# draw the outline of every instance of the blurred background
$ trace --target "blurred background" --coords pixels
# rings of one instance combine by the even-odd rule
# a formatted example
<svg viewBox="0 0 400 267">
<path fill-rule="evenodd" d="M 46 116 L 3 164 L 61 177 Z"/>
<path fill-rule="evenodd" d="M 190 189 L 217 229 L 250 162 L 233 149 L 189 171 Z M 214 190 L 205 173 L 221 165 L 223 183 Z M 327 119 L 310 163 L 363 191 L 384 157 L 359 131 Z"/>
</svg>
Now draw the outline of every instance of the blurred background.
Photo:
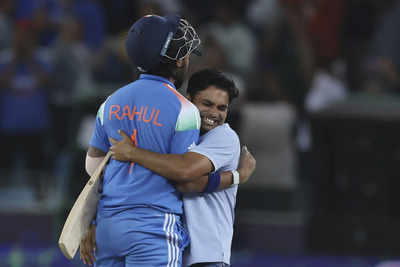
<svg viewBox="0 0 400 267">
<path fill-rule="evenodd" d="M 18 267 L 83 266 L 77 258 L 68 262 L 57 248 L 57 240 L 69 210 L 89 177 L 84 170 L 84 160 L 98 107 L 114 90 L 136 78 L 124 52 L 124 39 L 131 24 L 143 15 L 180 13 L 194 25 L 202 40 L 202 57 L 192 57 L 191 72 L 210 66 L 225 71 L 235 80 L 242 96 L 232 104 L 229 121 L 257 160 L 257 170 L 249 182 L 239 188 L 233 244 L 232 266 L 400 267 L 400 210 L 395 203 L 400 203 L 399 185 L 400 133 L 400 1 L 392 0 L 217 0 L 111 0 L 0 0 L 0 145 L 2 149 L 0 164 L 0 266 Z"/>
</svg>

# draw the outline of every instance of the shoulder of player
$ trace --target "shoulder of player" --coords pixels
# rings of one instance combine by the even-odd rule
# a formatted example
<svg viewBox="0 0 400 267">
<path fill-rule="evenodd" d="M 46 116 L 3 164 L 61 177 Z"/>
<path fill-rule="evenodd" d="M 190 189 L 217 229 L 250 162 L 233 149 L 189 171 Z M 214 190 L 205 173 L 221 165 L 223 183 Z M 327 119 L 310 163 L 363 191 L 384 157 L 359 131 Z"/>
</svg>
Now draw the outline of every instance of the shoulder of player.
<svg viewBox="0 0 400 267">
<path fill-rule="evenodd" d="M 176 130 L 180 131 L 184 130 L 188 130 L 195 129 L 199 130 L 200 128 L 201 123 L 200 114 L 196 106 L 192 103 L 186 99 L 184 102 L 182 98 L 181 104 L 181 108 L 177 119 Z"/>
<path fill-rule="evenodd" d="M 224 142 L 228 142 L 233 143 L 231 142 L 239 143 L 239 138 L 236 132 L 230 127 L 228 123 L 225 123 L 213 129 L 206 134 L 206 135 L 213 136 L 218 136 L 221 141 Z"/>
<path fill-rule="evenodd" d="M 190 108 L 193 106 L 194 106 L 189 100 L 173 87 L 170 84 L 166 83 L 161 84 L 166 88 L 169 90 L 167 90 L 170 96 L 174 96 L 172 97 L 181 104 L 182 108 Z"/>
<path fill-rule="evenodd" d="M 236 132 L 232 129 L 228 123 L 225 123 L 216 127 L 210 131 L 208 132 L 210 133 L 214 132 L 220 134 L 225 134 L 223 135 L 228 136 L 236 137 L 238 136 Z"/>
<path fill-rule="evenodd" d="M 139 79 L 116 89 L 112 94 L 108 96 L 106 101 L 104 101 L 103 105 L 107 101 L 106 105 L 120 104 L 121 102 L 126 103 L 128 97 L 139 96 L 139 99 L 146 99 L 146 103 L 140 104 L 140 100 L 136 103 L 140 106 L 149 103 L 150 98 L 147 97 L 152 97 L 154 103 L 156 103 L 165 110 L 174 109 L 177 114 L 183 109 L 186 111 L 197 111 L 197 108 L 189 101 L 172 87 L 170 86 L 171 90 L 160 90 L 168 87 L 161 83 L 156 83 L 151 80 L 141 80 Z M 148 86 L 147 83 L 151 83 Z"/>
<path fill-rule="evenodd" d="M 185 97 L 168 84 L 164 84 L 180 103 L 180 109 L 177 120 L 176 129 L 178 131 L 183 131 L 188 130 L 195 129 L 199 130 L 200 128 L 201 123 L 200 116 L 199 112 L 196 106 Z"/>
<path fill-rule="evenodd" d="M 198 110 L 197 107 L 184 96 L 173 87 L 170 85 L 166 83 L 163 83 L 163 84 L 168 90 L 170 94 L 170 95 L 174 96 L 174 97 L 180 104 L 181 113 L 188 114 L 192 114 L 196 115 L 198 114 Z"/>
</svg>

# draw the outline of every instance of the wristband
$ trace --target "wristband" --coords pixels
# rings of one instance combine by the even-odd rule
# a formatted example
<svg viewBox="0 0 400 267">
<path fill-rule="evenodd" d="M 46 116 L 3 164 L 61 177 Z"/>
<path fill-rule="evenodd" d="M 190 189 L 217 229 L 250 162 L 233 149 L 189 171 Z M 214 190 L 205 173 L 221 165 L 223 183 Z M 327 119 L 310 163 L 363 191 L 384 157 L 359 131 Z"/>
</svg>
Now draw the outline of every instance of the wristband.
<svg viewBox="0 0 400 267">
<path fill-rule="evenodd" d="M 217 191 L 218 188 L 220 184 L 220 174 L 217 170 L 217 172 L 210 173 L 208 176 L 208 182 L 206 187 L 203 193 L 211 193 Z"/>
<path fill-rule="evenodd" d="M 239 185 L 240 181 L 240 177 L 239 173 L 235 170 L 230 171 L 232 172 L 233 177 L 233 181 L 232 185 Z"/>
</svg>

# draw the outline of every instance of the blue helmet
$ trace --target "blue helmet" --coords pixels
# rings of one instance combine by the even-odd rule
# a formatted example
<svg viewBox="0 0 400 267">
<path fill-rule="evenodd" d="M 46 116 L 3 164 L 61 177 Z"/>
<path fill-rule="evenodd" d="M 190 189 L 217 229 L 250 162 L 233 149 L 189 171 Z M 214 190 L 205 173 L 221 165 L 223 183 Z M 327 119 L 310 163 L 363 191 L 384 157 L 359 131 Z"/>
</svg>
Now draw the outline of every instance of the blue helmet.
<svg viewBox="0 0 400 267">
<path fill-rule="evenodd" d="M 126 42 L 126 48 L 128 56 L 134 65 L 141 71 L 147 71 L 156 69 L 162 62 L 168 62 L 182 59 L 192 52 L 199 53 L 195 50 L 200 46 L 200 39 L 192 26 L 185 20 L 176 15 L 163 17 L 155 15 L 147 15 L 136 21 L 129 30 Z"/>
</svg>

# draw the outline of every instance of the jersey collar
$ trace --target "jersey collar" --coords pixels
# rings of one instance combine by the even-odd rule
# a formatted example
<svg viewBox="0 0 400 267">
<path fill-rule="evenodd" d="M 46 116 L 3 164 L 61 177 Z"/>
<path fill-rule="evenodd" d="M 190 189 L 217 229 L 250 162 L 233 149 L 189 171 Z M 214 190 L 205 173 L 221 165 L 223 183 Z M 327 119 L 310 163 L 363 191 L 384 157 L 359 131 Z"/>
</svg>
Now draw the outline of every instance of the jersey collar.
<svg viewBox="0 0 400 267">
<path fill-rule="evenodd" d="M 172 82 L 167 79 L 163 77 L 149 74 L 140 74 L 139 79 L 155 80 L 158 81 L 162 83 L 166 83 L 170 85 L 176 90 L 175 86 Z"/>
</svg>

